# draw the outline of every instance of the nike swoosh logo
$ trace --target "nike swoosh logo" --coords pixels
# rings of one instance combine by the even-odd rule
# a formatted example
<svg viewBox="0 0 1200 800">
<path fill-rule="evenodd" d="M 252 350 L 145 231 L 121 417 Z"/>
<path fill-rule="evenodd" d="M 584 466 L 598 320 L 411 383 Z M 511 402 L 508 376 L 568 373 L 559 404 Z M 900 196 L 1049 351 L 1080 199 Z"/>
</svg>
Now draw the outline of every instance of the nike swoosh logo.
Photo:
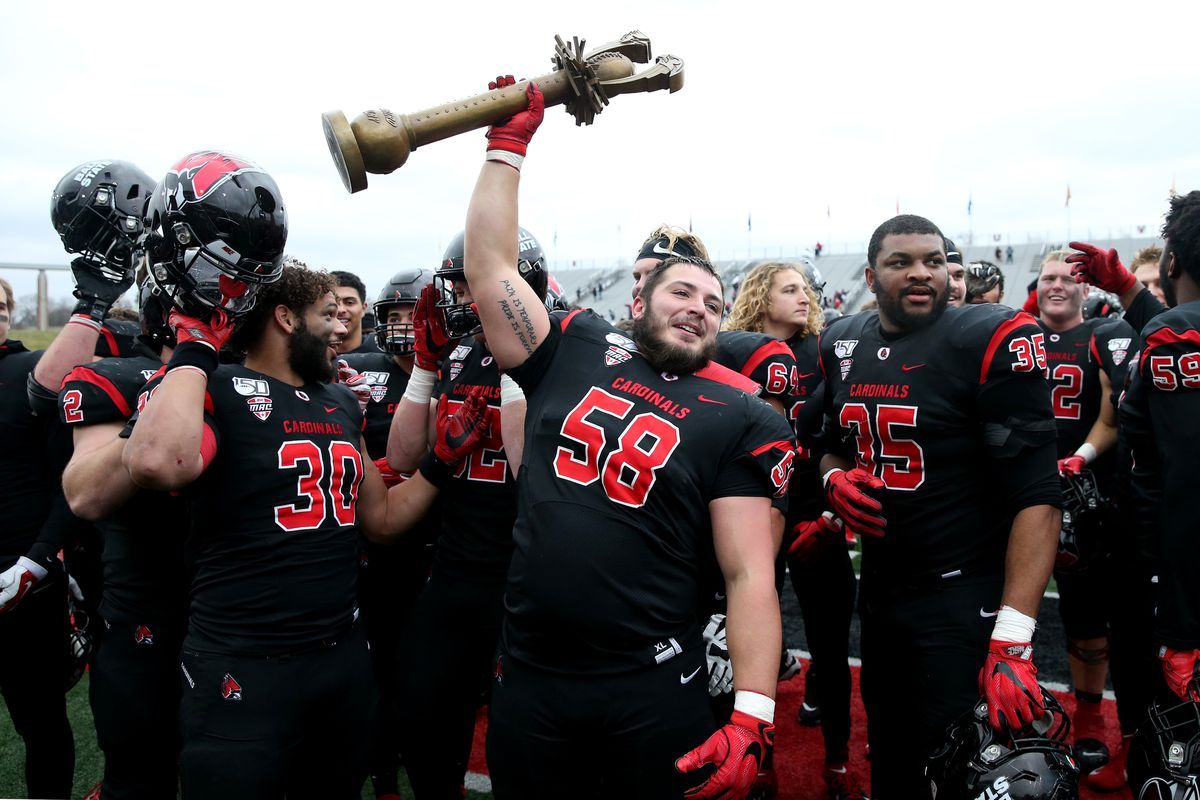
<svg viewBox="0 0 1200 800">
<path fill-rule="evenodd" d="M 685 677 L 681 673 L 680 680 L 681 685 L 685 685 L 691 682 L 691 681 L 699 672 L 701 668 L 698 666 L 691 674 Z"/>
<path fill-rule="evenodd" d="M 921 368 L 926 365 L 924 363 L 912 365 L 902 364 L 902 370 L 906 372 Z"/>
<path fill-rule="evenodd" d="M 805 379 L 812 376 L 816 374 L 816 371 L 808 373 L 799 373 L 796 378 L 799 380 Z"/>
<path fill-rule="evenodd" d="M 708 398 L 702 394 L 698 395 L 697 399 L 701 402 L 723 405 L 728 405 L 728 403 L 721 401 Z"/>
<path fill-rule="evenodd" d="M 986 618 L 995 617 L 998 615 L 998 611 L 987 612 L 981 607 L 979 613 L 981 617 Z"/>
<path fill-rule="evenodd" d="M 673 256 L 676 254 L 668 248 L 663 248 L 661 244 L 657 243 L 653 247 L 653 252 L 664 255 L 669 256 Z"/>
<path fill-rule="evenodd" d="M 338 406 L 331 407 L 327 407 L 327 406 L 323 409 L 328 413 L 332 413 L 338 410 Z"/>
</svg>

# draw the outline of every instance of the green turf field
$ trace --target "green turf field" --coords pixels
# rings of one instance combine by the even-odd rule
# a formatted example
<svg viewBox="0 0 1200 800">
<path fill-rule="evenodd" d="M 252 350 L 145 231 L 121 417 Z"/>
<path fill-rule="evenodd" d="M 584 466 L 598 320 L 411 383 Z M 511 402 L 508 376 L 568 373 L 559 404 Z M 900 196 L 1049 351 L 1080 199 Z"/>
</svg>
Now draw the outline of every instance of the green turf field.
<svg viewBox="0 0 1200 800">
<path fill-rule="evenodd" d="M 45 331 L 41 331 L 34 329 L 14 329 L 9 330 L 8 338 L 21 340 L 26 347 L 30 350 L 34 350 L 43 349 L 47 347 L 61 329 L 57 328 L 51 328 Z"/>
</svg>

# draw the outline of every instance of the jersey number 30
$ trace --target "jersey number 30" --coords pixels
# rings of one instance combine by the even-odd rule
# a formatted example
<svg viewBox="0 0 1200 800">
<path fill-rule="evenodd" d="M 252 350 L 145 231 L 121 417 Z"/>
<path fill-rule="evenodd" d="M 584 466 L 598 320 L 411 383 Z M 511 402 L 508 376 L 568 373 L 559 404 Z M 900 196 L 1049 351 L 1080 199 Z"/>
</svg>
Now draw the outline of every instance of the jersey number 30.
<svg viewBox="0 0 1200 800">
<path fill-rule="evenodd" d="M 297 478 L 297 498 L 294 502 L 275 506 L 275 521 L 284 531 L 293 532 L 319 528 L 331 513 L 338 526 L 354 525 L 356 518 L 356 499 L 363 472 L 361 455 L 357 447 L 347 441 L 331 441 L 328 447 L 328 480 L 322 449 L 312 440 L 286 441 L 278 450 L 278 468 L 301 470 Z"/>
<path fill-rule="evenodd" d="M 617 447 L 609 452 L 601 464 L 600 457 L 607 444 L 606 430 L 587 418 L 594 413 L 600 413 L 624 420 L 635 404 L 594 387 L 566 417 L 561 429 L 561 435 L 577 446 L 558 446 L 554 462 L 555 473 L 561 478 L 586 486 L 600 479 L 605 493 L 613 502 L 635 508 L 643 506 L 656 480 L 655 472 L 667 463 L 680 441 L 680 430 L 672 423 L 651 413 L 637 414 L 624 428 L 617 439 Z"/>
</svg>

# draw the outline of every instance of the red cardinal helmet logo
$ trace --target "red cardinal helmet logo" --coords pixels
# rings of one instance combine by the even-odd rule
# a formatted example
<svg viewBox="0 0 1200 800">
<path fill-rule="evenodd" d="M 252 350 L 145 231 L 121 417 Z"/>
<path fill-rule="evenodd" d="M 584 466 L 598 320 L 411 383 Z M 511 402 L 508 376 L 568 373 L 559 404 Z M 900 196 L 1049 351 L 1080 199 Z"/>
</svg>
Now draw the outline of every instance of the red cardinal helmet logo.
<svg viewBox="0 0 1200 800">
<path fill-rule="evenodd" d="M 230 674 L 226 673 L 223 680 L 221 690 L 222 696 L 225 700 L 232 701 L 242 701 L 242 687 Z"/>
<path fill-rule="evenodd" d="M 215 151 L 203 151 L 188 155 L 172 167 L 169 173 L 177 176 L 181 191 L 178 195 L 184 203 L 201 201 L 233 176 L 247 172 L 262 172 L 261 168 L 252 162 L 232 155 Z"/>
<path fill-rule="evenodd" d="M 147 625 L 138 625 L 135 632 L 134 639 L 136 644 L 148 646 L 153 644 L 154 639 L 152 630 Z"/>
</svg>

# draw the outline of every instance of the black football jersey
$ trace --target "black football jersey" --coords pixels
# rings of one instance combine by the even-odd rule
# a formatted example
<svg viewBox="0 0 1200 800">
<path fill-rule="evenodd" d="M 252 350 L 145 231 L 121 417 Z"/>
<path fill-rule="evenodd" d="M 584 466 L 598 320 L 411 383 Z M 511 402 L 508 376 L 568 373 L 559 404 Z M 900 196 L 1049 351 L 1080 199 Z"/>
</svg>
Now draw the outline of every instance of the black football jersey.
<svg viewBox="0 0 1200 800">
<path fill-rule="evenodd" d="M 187 518 L 187 507 L 182 498 L 164 492 L 140 491 L 108 518 L 95 523 L 102 541 L 103 586 L 99 609 L 106 620 L 141 623 L 178 622 L 185 612 L 187 587 L 184 553 L 186 529 L 172 527 Z M 162 369 L 162 361 L 139 341 L 130 358 L 110 358 L 74 368 L 65 378 L 59 394 L 59 416 L 64 425 L 75 427 L 125 421 L 133 414 L 141 388 Z"/>
<path fill-rule="evenodd" d="M 471 337 L 462 341 L 443 362 L 442 374 L 433 394 L 435 398 L 447 397 L 450 414 L 460 406 L 468 391 L 474 387 L 486 387 L 491 429 L 481 446 L 470 455 L 441 489 L 435 507 L 440 524 L 433 570 L 463 575 L 500 577 L 506 575 L 513 548 L 512 531 L 517 512 L 517 490 L 503 445 L 500 429 L 500 374 L 491 354 L 483 344 Z"/>
<path fill-rule="evenodd" d="M 1052 404 L 1057 426 L 1059 459 L 1073 454 L 1085 440 L 1100 412 L 1102 389 L 1099 373 L 1103 370 L 1109 377 L 1115 392 L 1119 393 L 1123 384 L 1122 366 L 1139 348 L 1137 336 L 1129 325 L 1121 320 L 1103 318 L 1086 320 L 1076 327 L 1060 333 L 1052 331 L 1043 324 L 1047 361 L 1047 376 L 1050 382 Z"/>
<path fill-rule="evenodd" d="M 356 352 L 342 356 L 349 366 L 361 373 L 371 386 L 371 397 L 366 409 L 364 434 L 370 458 L 375 459 L 384 458 L 392 419 L 406 389 L 409 375 L 390 355 L 376 351 L 371 353 Z"/>
<path fill-rule="evenodd" d="M 787 410 L 796 391 L 797 377 L 796 363 L 792 351 L 783 341 L 764 333 L 744 331 L 720 331 L 717 336 L 717 348 L 713 361 L 746 377 L 761 387 L 760 396 L 776 398 Z"/>
<path fill-rule="evenodd" d="M 950 308 L 928 329 L 893 335 L 881 329 L 878 312 L 865 312 L 835 322 L 821 337 L 820 349 L 830 450 L 881 478 L 886 486 L 882 500 L 887 524 L 885 537 L 864 542 L 863 578 L 905 582 L 951 573 L 1001 573 L 1011 520 L 1020 509 L 1035 504 L 1061 505 L 1060 490 L 1054 455 L 1054 427 L 1047 384 L 1043 333 L 1031 316 L 997 304 Z M 1006 462 L 1028 445 L 1038 454 L 1035 464 L 1021 464 L 1027 475 Z"/>
<path fill-rule="evenodd" d="M 796 386 L 790 402 L 789 413 L 797 439 L 795 467 L 790 486 L 789 499 L 789 521 L 814 519 L 824 511 L 823 493 L 820 484 L 819 464 L 822 451 L 814 440 L 819 434 L 823 418 L 821 397 L 818 392 L 823 382 L 819 359 L 819 335 L 796 335 L 788 343 L 796 363 Z M 818 428 L 811 437 L 801 430 L 808 423 Z M 804 416 L 806 408 L 811 421 Z"/>
<path fill-rule="evenodd" d="M 713 364 L 690 376 L 659 373 L 639 354 L 633 341 L 589 310 L 552 315 L 550 336 L 512 376 L 525 390 L 528 406 L 513 559 L 505 596 L 504 646 L 514 657 L 552 671 L 577 674 L 619 672 L 653 665 L 700 644 L 697 609 L 707 604 L 704 580 L 714 559 L 709 501 L 726 496 L 786 496 L 794 453 L 791 432 L 784 417 L 753 395 L 757 388 L 741 375 Z"/>
<path fill-rule="evenodd" d="M 29 352 L 17 339 L 0 342 L 0 442 L 4 443 L 0 457 L 0 526 L 0 570 L 7 569 L 16 559 L 29 551 L 49 513 L 53 495 L 53 474 L 46 452 L 50 426 L 48 417 L 34 417 L 27 397 L 26 382 L 44 351 Z"/>
<path fill-rule="evenodd" d="M 1120 406 L 1120 426 L 1131 446 L 1133 465 L 1132 480 L 1138 518 L 1150 534 L 1157 534 L 1159 553 L 1157 569 L 1159 579 L 1157 634 L 1161 643 L 1180 649 L 1200 648 L 1200 595 L 1196 588 L 1196 565 L 1200 563 L 1200 539 L 1197 535 L 1197 514 L 1192 495 L 1200 468 L 1200 332 L 1200 301 L 1180 305 L 1151 319 L 1142 330 L 1143 346 L 1131 384 Z"/>
<path fill-rule="evenodd" d="M 240 365 L 222 365 L 210 377 L 205 399 L 205 423 L 218 438 L 217 454 L 202 475 L 186 490 L 193 525 L 187 549 L 192 573 L 190 616 L 185 647 L 201 651 L 267 655 L 294 652 L 340 636 L 351 625 L 355 613 L 358 528 L 356 518 L 358 488 L 364 473 L 360 446 L 363 417 L 352 391 L 339 384 L 317 383 L 296 387 Z M 153 403 L 154 382 L 143 393 Z"/>
</svg>

